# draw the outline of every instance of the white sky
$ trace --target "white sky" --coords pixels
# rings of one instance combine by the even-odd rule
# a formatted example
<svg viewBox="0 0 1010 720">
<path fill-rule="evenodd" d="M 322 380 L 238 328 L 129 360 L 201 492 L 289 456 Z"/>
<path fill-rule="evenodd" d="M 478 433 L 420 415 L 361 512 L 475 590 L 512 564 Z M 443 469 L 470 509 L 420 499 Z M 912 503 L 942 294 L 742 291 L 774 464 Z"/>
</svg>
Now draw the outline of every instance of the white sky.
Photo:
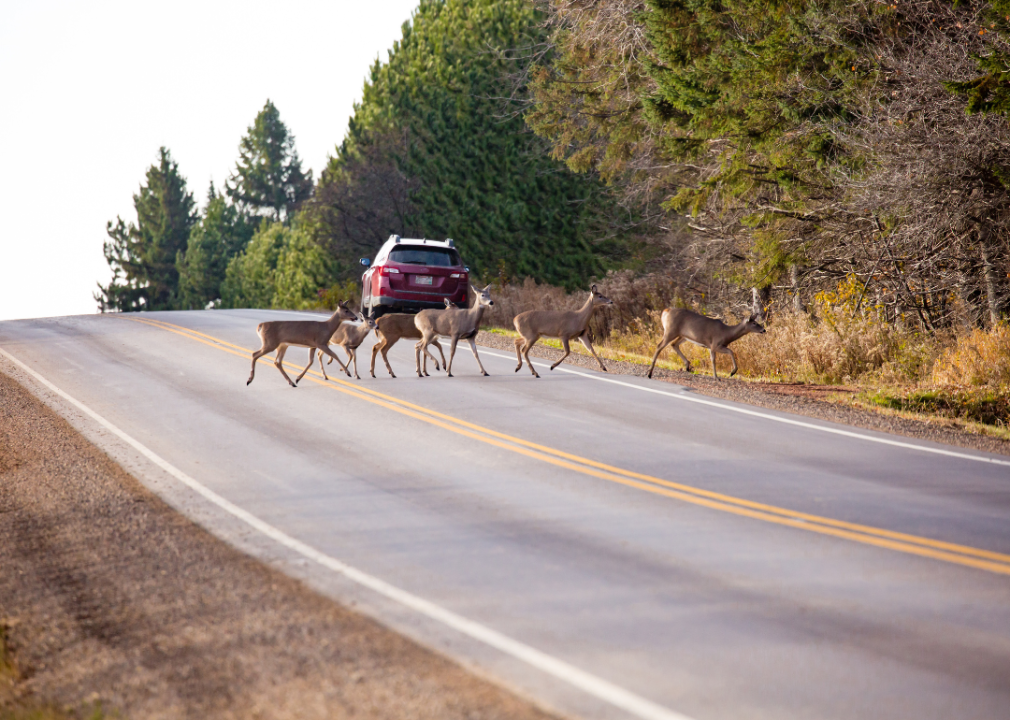
<svg viewBox="0 0 1010 720">
<path fill-rule="evenodd" d="M 6 2 L 0 21 L 0 320 L 97 312 L 92 293 L 111 276 L 102 252 L 106 222 L 118 216 L 135 221 L 132 199 L 162 144 L 170 149 L 201 208 L 211 179 L 220 187 L 237 161 L 239 140 L 269 97 L 294 135 L 303 164 L 318 174 L 342 137 L 372 61 L 385 58 L 418 0 L 331 0 L 327 2 L 291 0 L 287 3 L 190 1 L 158 4 L 135 2 Z"/>
</svg>

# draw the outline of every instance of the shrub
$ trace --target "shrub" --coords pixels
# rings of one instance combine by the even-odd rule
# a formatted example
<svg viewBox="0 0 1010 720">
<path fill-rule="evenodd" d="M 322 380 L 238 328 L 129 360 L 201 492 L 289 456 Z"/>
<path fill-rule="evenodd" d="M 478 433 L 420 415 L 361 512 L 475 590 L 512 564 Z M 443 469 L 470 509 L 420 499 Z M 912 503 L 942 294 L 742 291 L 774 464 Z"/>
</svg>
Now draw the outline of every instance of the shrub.
<svg viewBox="0 0 1010 720">
<path fill-rule="evenodd" d="M 933 365 L 931 378 L 936 386 L 955 388 L 988 388 L 1006 393 L 1010 388 L 1010 327 L 1004 321 L 987 330 L 975 329 L 970 334 L 957 337 L 955 343 L 945 350 Z"/>
</svg>

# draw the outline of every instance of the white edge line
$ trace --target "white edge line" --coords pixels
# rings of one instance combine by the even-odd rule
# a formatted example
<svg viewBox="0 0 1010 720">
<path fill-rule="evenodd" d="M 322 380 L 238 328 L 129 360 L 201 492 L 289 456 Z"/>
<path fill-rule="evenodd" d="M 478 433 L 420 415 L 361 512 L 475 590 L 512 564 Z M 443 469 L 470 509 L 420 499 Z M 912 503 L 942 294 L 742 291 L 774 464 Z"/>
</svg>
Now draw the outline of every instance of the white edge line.
<svg viewBox="0 0 1010 720">
<path fill-rule="evenodd" d="M 594 380 L 623 386 L 646 392 L 667 396 L 679 400 L 697 403 L 777 422 L 882 444 L 980 462 L 1010 466 L 1010 460 L 1006 460 L 989 457 L 973 455 L 945 449 L 928 447 L 911 443 L 871 436 L 838 428 L 829 427 L 722 403 L 687 394 L 683 394 L 647 387 L 561 367 L 555 370 Z M 487 355 L 514 360 L 513 356 L 487 351 Z M 539 367 L 549 367 L 548 363 L 538 362 Z"/>
<path fill-rule="evenodd" d="M 97 413 L 59 388 L 0 347 L 2 355 L 54 393 L 90 417 L 179 481 L 227 512 L 278 543 L 327 568 L 422 615 L 439 622 L 465 635 L 526 663 L 594 697 L 644 720 L 692 720 L 686 716 L 661 706 L 510 637 L 441 607 L 431 602 L 344 563 L 290 536 L 222 497 L 168 462 Z"/>
<path fill-rule="evenodd" d="M 941 448 L 934 448 L 901 441 L 867 435 L 851 431 L 816 424 L 726 404 L 688 394 L 677 393 L 646 387 L 558 366 L 556 370 L 597 381 L 614 384 L 645 392 L 662 395 L 683 401 L 692 402 L 791 425 L 881 444 L 951 457 L 1005 466 L 1010 466 L 1010 460 L 974 455 Z M 481 346 L 490 356 L 512 360 L 512 356 L 490 351 L 486 346 Z M 296 313 L 301 316 L 312 315 L 319 317 L 330 317 L 312 313 Z M 547 362 L 535 362 L 539 367 L 550 367 Z M 289 311 L 270 311 L 285 314 L 296 314 Z"/>
</svg>

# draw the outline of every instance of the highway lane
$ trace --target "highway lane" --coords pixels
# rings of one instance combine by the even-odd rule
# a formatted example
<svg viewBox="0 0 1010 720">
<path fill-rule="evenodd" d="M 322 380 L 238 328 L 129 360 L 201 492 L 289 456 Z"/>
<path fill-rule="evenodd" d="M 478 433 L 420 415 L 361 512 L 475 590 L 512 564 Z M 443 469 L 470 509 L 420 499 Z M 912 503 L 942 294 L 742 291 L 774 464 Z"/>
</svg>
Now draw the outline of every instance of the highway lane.
<svg viewBox="0 0 1010 720">
<path fill-rule="evenodd" d="M 403 341 L 389 354 L 399 379 L 387 378 L 379 360 L 378 378 L 289 388 L 274 368 L 260 364 L 254 384 L 244 387 L 250 361 L 238 348 L 256 348 L 255 323 L 286 316 L 271 311 L 215 311 L 0 322 L 0 347 L 214 492 L 312 548 L 678 713 L 698 719 L 749 717 L 1008 717 L 1010 682 L 1010 467 L 822 432 L 815 420 L 793 425 L 665 395 L 642 391 L 634 386 L 680 393 L 678 386 L 632 378 L 603 383 L 595 372 L 550 373 L 540 381 L 513 371 L 516 361 L 485 349 L 481 358 L 492 377 L 481 378 L 467 348 L 458 350 L 453 377 L 413 378 L 413 347 Z M 435 645 L 560 708 L 591 717 L 634 717 L 494 653 L 482 654 L 446 629 Z M 369 342 L 359 350 L 359 370 L 367 364 Z M 291 350 L 288 360 L 304 363 L 305 350 Z M 439 632 L 419 620 L 421 637 Z"/>
</svg>

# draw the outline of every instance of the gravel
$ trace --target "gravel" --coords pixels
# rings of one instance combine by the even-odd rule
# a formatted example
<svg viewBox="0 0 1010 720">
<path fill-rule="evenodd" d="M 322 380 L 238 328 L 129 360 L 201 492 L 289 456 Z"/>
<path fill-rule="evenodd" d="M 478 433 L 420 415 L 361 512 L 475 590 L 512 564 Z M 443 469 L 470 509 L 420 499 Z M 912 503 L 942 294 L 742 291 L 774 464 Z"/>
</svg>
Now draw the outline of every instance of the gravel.
<svg viewBox="0 0 1010 720">
<path fill-rule="evenodd" d="M 653 381 L 674 383 L 708 396 L 861 428 L 970 449 L 1006 455 L 1010 455 L 1010 442 L 989 436 L 968 432 L 946 420 L 916 420 L 894 414 L 879 412 L 844 404 L 846 396 L 853 396 L 857 389 L 840 386 L 830 386 L 752 382 L 721 376 L 718 381 L 707 375 L 700 375 L 657 367 L 653 374 Z M 481 345 L 515 354 L 513 337 L 481 330 L 476 340 Z M 607 371 L 613 374 L 646 377 L 648 365 L 623 361 L 603 359 Z M 576 353 L 572 342 L 573 351 L 564 363 L 599 371 L 599 366 L 592 356 Z M 531 357 L 555 361 L 563 356 L 563 351 L 538 343 L 530 352 Z M 529 375 L 525 367 L 520 372 Z"/>
<path fill-rule="evenodd" d="M 328 599 L 221 542 L 167 506 L 12 379 L 0 373 L 0 630 L 5 631 L 16 668 L 14 686 L 0 693 L 0 717 L 16 717 L 27 706 L 79 707 L 97 700 L 121 718 L 461 718 L 547 718 L 547 713 L 449 660 Z"/>
</svg>

